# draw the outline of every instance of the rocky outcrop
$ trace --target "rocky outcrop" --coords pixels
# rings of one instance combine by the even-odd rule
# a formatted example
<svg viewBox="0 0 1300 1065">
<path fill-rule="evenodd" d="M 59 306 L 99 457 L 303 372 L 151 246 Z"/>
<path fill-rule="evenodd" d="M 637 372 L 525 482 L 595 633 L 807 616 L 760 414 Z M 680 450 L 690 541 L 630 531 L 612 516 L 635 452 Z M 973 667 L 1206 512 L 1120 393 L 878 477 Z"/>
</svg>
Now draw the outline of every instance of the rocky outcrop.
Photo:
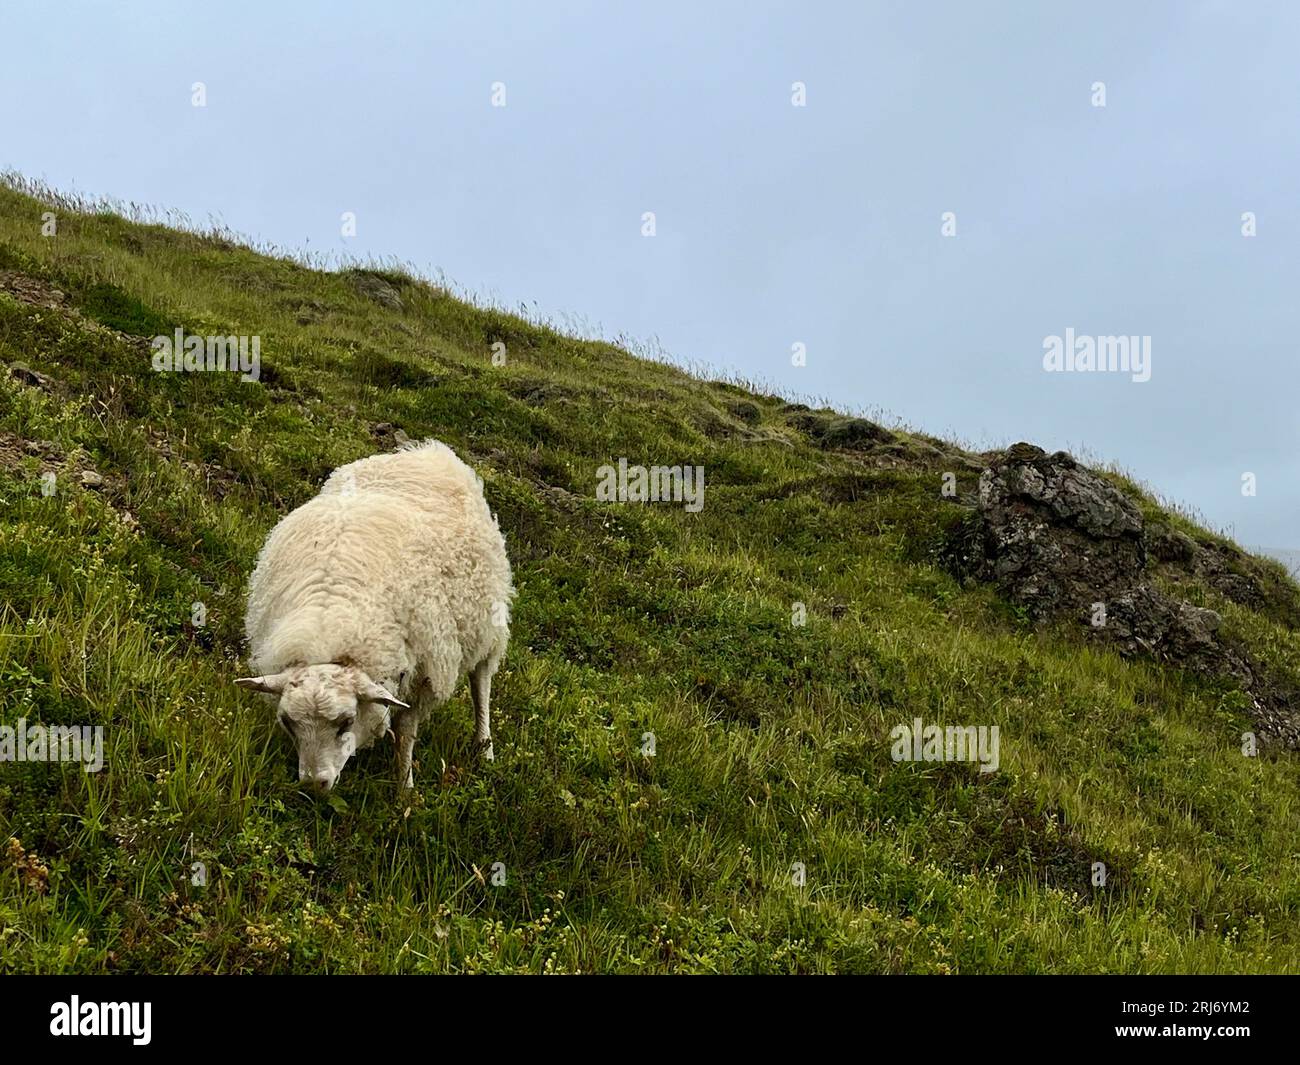
<svg viewBox="0 0 1300 1065">
<path fill-rule="evenodd" d="M 980 567 L 984 578 L 994 581 L 1008 597 L 1039 619 L 1111 599 L 1129 589 L 1141 575 L 1146 563 L 1142 515 L 1135 504 L 1114 487 L 1061 452 L 1051 455 L 1029 444 L 1016 444 L 980 475 L 978 509 L 982 522 Z"/>
<path fill-rule="evenodd" d="M 990 582 L 1035 620 L 1073 616 L 1098 638 L 1110 641 L 1126 654 L 1147 654 L 1203 675 L 1233 681 L 1251 696 L 1260 731 L 1290 747 L 1300 747 L 1300 714 L 1292 708 L 1293 698 L 1273 684 L 1248 652 L 1227 642 L 1219 633 L 1219 614 L 1170 597 L 1152 585 L 1150 565 L 1162 561 L 1198 575 L 1233 601 L 1253 605 L 1263 594 L 1258 581 L 1233 570 L 1224 552 L 1236 549 L 1204 546 L 1164 524 L 1147 528 L 1138 505 L 1116 486 L 1062 452 L 1050 454 L 1030 444 L 1018 443 L 995 457 L 981 474 L 976 509 L 949 546 L 949 563 L 963 575 Z"/>
</svg>

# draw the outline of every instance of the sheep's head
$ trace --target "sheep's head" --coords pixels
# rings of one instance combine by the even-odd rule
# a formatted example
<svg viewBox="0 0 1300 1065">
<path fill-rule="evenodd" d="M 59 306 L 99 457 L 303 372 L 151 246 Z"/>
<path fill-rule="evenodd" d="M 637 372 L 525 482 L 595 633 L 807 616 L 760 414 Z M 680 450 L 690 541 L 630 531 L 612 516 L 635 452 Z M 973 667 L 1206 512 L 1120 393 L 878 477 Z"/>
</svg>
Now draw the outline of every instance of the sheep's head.
<svg viewBox="0 0 1300 1065">
<path fill-rule="evenodd" d="M 294 741 L 299 755 L 299 780 L 325 793 L 334 786 L 348 758 L 357 750 L 367 747 L 389 730 L 390 707 L 410 708 L 360 669 L 331 664 L 296 667 L 277 674 L 235 680 L 237 686 L 279 697 L 277 721 Z"/>
</svg>

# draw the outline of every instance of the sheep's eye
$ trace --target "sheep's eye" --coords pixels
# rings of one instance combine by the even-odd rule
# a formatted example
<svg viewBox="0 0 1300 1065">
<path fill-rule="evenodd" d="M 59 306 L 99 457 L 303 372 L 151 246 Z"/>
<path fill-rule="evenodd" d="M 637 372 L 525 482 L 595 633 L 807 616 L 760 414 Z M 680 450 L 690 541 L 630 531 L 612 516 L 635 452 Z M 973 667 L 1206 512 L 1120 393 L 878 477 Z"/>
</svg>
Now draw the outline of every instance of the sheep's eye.
<svg viewBox="0 0 1300 1065">
<path fill-rule="evenodd" d="M 337 736 L 340 740 L 347 733 L 352 726 L 355 719 L 351 718 L 348 718 L 341 723 L 337 732 Z"/>
</svg>

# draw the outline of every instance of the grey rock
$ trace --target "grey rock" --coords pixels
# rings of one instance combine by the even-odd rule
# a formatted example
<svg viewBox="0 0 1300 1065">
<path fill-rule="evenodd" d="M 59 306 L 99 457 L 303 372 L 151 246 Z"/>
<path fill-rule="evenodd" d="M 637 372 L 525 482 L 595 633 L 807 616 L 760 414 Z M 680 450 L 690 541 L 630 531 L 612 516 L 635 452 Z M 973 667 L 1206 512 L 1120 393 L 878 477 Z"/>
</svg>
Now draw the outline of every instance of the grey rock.
<svg viewBox="0 0 1300 1065">
<path fill-rule="evenodd" d="M 1164 524 L 1154 524 L 1147 529 L 1145 538 L 1148 553 L 1157 560 L 1184 565 L 1191 563 L 1199 549 L 1195 541 L 1190 537 Z"/>
<path fill-rule="evenodd" d="M 399 290 L 382 277 L 370 272 L 358 270 L 349 274 L 352 283 L 361 294 L 384 306 L 398 310 L 405 309 Z"/>
<path fill-rule="evenodd" d="M 12 364 L 9 369 L 10 375 L 21 383 L 32 387 L 36 387 L 46 391 L 52 391 L 54 384 L 53 379 L 22 364 Z"/>
</svg>

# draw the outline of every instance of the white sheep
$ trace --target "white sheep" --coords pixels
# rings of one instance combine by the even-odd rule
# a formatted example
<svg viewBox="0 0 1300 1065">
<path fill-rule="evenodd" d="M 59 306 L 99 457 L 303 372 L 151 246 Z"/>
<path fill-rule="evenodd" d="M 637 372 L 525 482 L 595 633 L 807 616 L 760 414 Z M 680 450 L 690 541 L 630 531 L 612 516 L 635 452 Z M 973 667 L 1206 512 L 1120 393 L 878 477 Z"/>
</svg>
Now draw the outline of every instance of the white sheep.
<svg viewBox="0 0 1300 1065">
<path fill-rule="evenodd" d="M 268 536 L 250 580 L 246 621 L 252 666 L 263 675 L 235 681 L 239 686 L 279 697 L 278 721 L 296 741 L 300 780 L 326 792 L 334 786 L 348 757 L 391 731 L 394 735 L 399 786 L 412 787 L 412 753 L 420 721 L 452 694 L 461 677 L 468 673 L 476 717 L 475 740 L 491 760 L 490 683 L 508 644 L 512 576 L 503 537 L 485 499 L 480 478 L 445 445 L 431 439 L 335 469 L 317 496 L 282 519 Z"/>
</svg>

